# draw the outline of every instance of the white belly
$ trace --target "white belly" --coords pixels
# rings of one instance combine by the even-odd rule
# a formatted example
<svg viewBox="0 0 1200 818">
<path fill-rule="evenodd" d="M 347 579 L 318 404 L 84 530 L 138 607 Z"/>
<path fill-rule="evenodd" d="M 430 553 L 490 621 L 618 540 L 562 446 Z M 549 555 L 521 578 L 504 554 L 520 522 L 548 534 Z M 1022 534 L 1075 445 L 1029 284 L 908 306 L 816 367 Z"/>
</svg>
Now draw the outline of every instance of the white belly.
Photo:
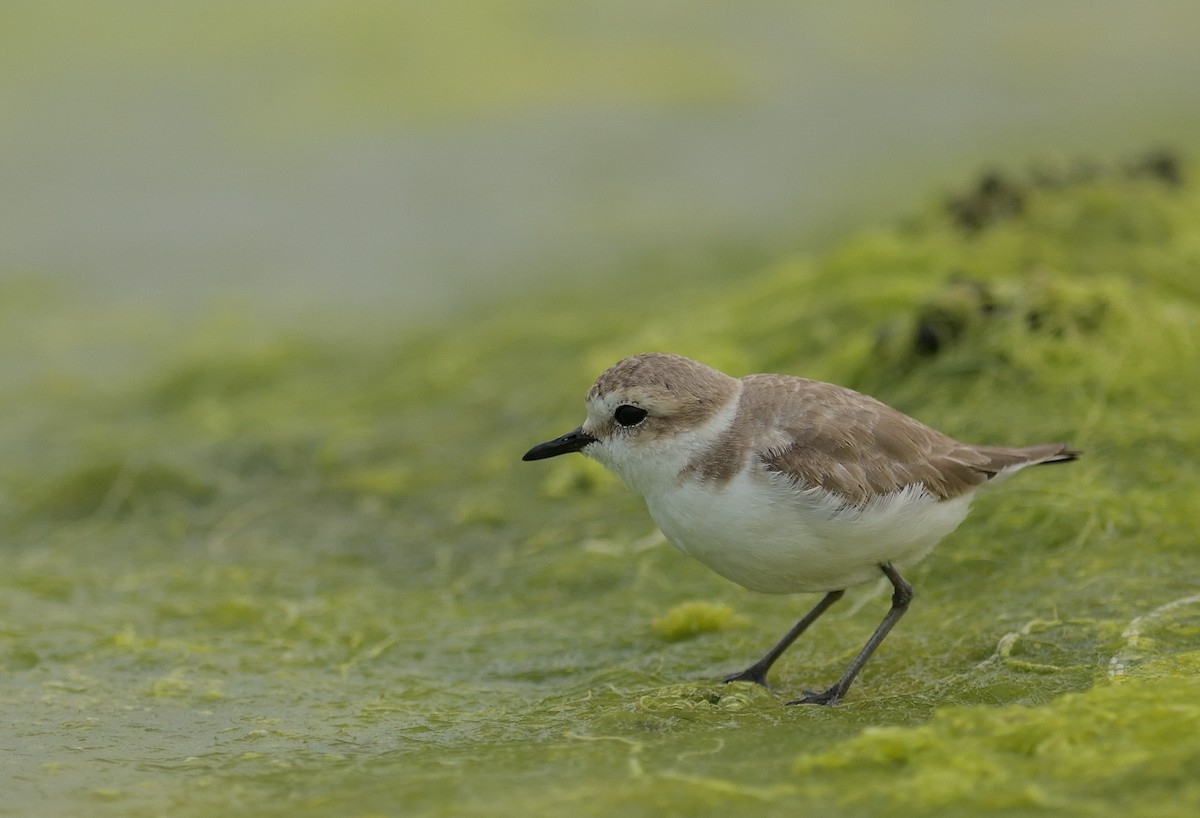
<svg viewBox="0 0 1200 818">
<path fill-rule="evenodd" d="M 688 480 L 645 495 L 652 518 L 671 542 L 721 575 L 752 590 L 770 593 L 816 592 L 838 590 L 879 578 L 881 562 L 910 565 L 927 555 L 937 542 L 959 525 L 969 510 L 971 494 L 940 502 L 915 486 L 885 497 L 861 509 L 840 505 L 834 496 L 819 489 L 799 490 L 771 473 L 745 471 L 722 487 Z"/>
</svg>

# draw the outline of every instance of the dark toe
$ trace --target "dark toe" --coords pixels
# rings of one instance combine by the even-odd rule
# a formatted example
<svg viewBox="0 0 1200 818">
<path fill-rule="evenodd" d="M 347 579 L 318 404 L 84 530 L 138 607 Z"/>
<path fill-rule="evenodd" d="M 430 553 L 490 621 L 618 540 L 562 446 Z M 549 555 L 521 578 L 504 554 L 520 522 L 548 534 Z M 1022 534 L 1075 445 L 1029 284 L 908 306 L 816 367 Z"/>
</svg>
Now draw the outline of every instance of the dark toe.
<svg viewBox="0 0 1200 818">
<path fill-rule="evenodd" d="M 725 683 L 737 682 L 742 681 L 755 683 L 764 687 L 769 687 L 766 678 L 766 673 L 755 668 L 751 667 L 743 671 L 727 675 L 721 680 Z"/>
<path fill-rule="evenodd" d="M 843 693 L 835 688 L 831 688 L 823 692 L 805 691 L 804 696 L 801 698 L 787 703 L 788 705 L 811 704 L 815 704 L 827 706 L 835 706 L 841 699 Z"/>
</svg>

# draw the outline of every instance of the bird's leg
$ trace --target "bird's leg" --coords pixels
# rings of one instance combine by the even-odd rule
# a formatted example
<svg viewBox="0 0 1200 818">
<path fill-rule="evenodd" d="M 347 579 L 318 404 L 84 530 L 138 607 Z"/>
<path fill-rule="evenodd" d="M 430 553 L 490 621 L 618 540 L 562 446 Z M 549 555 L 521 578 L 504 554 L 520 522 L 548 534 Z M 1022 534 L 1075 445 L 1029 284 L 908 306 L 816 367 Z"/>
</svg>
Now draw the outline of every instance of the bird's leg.
<svg viewBox="0 0 1200 818">
<path fill-rule="evenodd" d="M 767 687 L 766 677 L 769 670 L 774 663 L 801 634 L 833 604 L 843 596 L 845 590 L 836 590 L 828 593 L 766 654 L 746 670 L 726 676 L 723 682 L 748 681 Z"/>
<path fill-rule="evenodd" d="M 880 568 L 894 586 L 891 607 L 866 644 L 834 685 L 822 693 L 809 693 L 803 698 L 788 704 L 822 704 L 832 706 L 839 702 L 869 658 L 906 611 L 913 597 L 913 588 L 891 564 L 886 562 L 880 564 Z"/>
</svg>

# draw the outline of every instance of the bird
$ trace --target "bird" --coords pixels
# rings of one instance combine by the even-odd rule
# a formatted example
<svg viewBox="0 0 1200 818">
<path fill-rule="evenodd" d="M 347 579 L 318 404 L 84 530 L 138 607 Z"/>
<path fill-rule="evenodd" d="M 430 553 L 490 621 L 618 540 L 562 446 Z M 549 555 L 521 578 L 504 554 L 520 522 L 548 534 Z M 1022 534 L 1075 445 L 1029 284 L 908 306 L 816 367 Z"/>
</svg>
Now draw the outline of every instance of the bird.
<svg viewBox="0 0 1200 818">
<path fill-rule="evenodd" d="M 767 673 L 793 642 L 852 587 L 886 576 L 894 591 L 888 612 L 841 676 L 823 692 L 808 691 L 790 704 L 839 704 L 868 660 L 908 609 L 914 590 L 900 572 L 921 560 L 965 519 L 976 491 L 1028 466 L 1073 461 L 1081 454 L 1063 442 L 1009 448 L 960 442 L 873 398 L 845 387 L 791 375 L 756 374 L 735 378 L 685 356 L 647 352 L 622 359 L 602 373 L 585 396 L 586 419 L 577 429 L 528 449 L 522 459 L 529 462 L 578 452 L 603 464 L 643 497 L 651 517 L 670 543 L 724 577 L 751 590 L 773 594 L 823 593 L 821 600 L 754 664 L 723 679 L 767 685 Z"/>
</svg>

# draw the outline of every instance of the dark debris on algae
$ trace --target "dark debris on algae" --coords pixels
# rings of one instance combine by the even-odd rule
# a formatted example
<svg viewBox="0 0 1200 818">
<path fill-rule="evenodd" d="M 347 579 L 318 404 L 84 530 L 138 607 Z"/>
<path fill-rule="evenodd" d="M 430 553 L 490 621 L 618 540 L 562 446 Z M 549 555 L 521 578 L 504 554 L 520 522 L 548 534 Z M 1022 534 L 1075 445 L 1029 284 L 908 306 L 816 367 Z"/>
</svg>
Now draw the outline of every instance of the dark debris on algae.
<svg viewBox="0 0 1200 818">
<path fill-rule="evenodd" d="M 1170 188 L 1178 188 L 1184 184 L 1183 162 L 1178 153 L 1168 148 L 1151 151 L 1127 161 L 1105 164 L 1083 160 L 1061 168 L 1044 165 L 1035 166 L 1022 176 L 994 170 L 983 173 L 975 183 L 964 192 L 946 197 L 945 210 L 952 223 L 967 234 L 973 234 L 1008 220 L 1021 217 L 1027 210 L 1030 199 L 1043 191 L 1058 191 L 1065 187 L 1091 185 L 1108 181 L 1118 182 L 1145 180 Z"/>
</svg>

